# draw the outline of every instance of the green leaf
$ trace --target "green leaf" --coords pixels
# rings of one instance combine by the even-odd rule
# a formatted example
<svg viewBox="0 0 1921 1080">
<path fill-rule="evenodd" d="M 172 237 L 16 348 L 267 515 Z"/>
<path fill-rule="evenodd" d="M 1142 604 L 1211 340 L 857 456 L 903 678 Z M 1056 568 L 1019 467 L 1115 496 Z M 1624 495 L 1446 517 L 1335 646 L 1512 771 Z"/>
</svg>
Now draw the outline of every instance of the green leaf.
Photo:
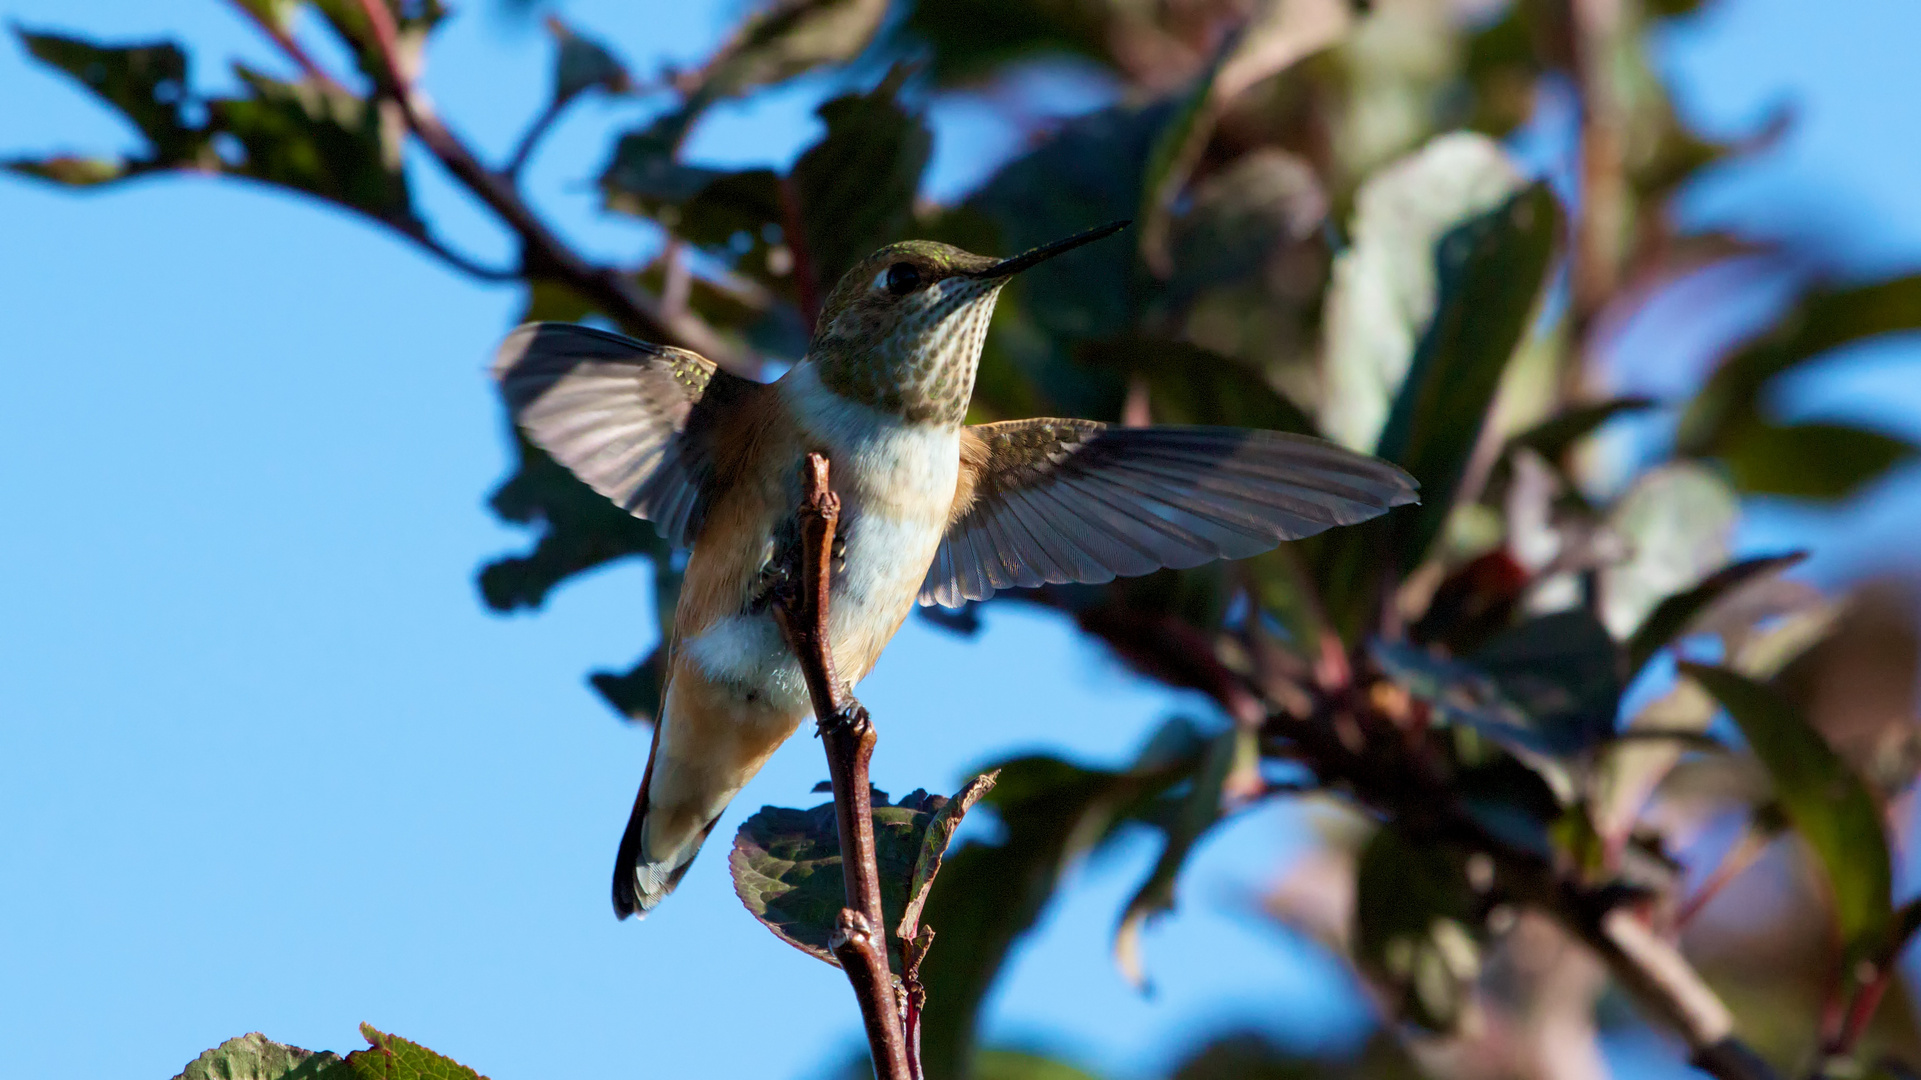
<svg viewBox="0 0 1921 1080">
<path fill-rule="evenodd" d="M 711 99 L 741 94 L 756 87 L 780 82 L 820 66 L 838 64 L 855 58 L 870 44 L 888 10 L 888 0 L 777 0 L 752 14 L 695 78 L 691 97 Z"/>
<path fill-rule="evenodd" d="M 1236 761 L 1243 734 L 1238 728 L 1211 738 L 1202 764 L 1166 833 L 1164 848 L 1148 878 L 1140 885 L 1128 903 L 1117 926 L 1112 947 L 1116 963 L 1124 975 L 1137 988 L 1147 987 L 1141 947 L 1141 934 L 1149 919 L 1173 909 L 1176 879 L 1199 838 L 1222 818 L 1223 788 Z"/>
<path fill-rule="evenodd" d="M 1828 882 L 1838 937 L 1850 963 L 1868 949 L 1889 923 L 1891 904 L 1890 858 L 1879 807 L 1864 784 L 1790 703 L 1763 684 L 1726 669 L 1683 662 L 1681 672 L 1701 684 L 1726 709 L 1773 780 L 1777 797 L 1792 824 L 1808 845 Z"/>
<path fill-rule="evenodd" d="M 1172 221 L 1170 245 L 1171 271 L 1159 301 L 1179 311 L 1210 290 L 1244 283 L 1261 275 L 1278 253 L 1307 244 L 1318 245 L 1328 211 L 1328 197 L 1308 162 L 1279 149 L 1265 148 L 1243 156 L 1193 186 L 1189 206 Z"/>
<path fill-rule="evenodd" d="M 1535 618 L 1501 633 L 1464 660 L 1447 660 L 1402 642 L 1376 642 L 1371 653 L 1390 677 L 1450 721 L 1466 725 L 1514 749 L 1545 755 L 1564 755 L 1590 748 L 1610 735 L 1622 688 L 1619 650 L 1610 636 L 1586 610 L 1577 609 Z"/>
<path fill-rule="evenodd" d="M 913 939 L 919 935 L 920 918 L 953 837 L 967 811 L 995 786 L 998 770 L 981 774 L 968 783 L 956 796 L 937 805 L 926 827 L 906 890 L 902 917 L 896 925 L 895 935 L 902 939 Z"/>
<path fill-rule="evenodd" d="M 1493 679 L 1505 695 L 1525 712 L 1555 752 L 1566 753 L 1587 749 L 1611 735 L 1624 686 L 1621 651 L 1604 626 L 1583 607 L 1533 618 L 1496 636 L 1467 659 Z"/>
<path fill-rule="evenodd" d="M 1617 416 L 1645 411 L 1659 404 L 1652 398 L 1630 396 L 1612 399 L 1567 410 L 1515 436 L 1509 446 L 1527 446 L 1550 462 L 1558 462 L 1573 446 Z"/>
<path fill-rule="evenodd" d="M 1323 378 L 1326 386 L 1320 422 L 1330 437 L 1355 449 L 1398 449 L 1411 435 L 1400 431 L 1392 444 L 1383 432 L 1399 389 L 1404 398 L 1418 347 L 1432 352 L 1443 343 L 1435 333 L 1453 324 L 1439 317 L 1448 280 L 1455 279 L 1458 304 L 1464 258 L 1509 255 L 1491 250 L 1468 250 L 1485 238 L 1460 235 L 1444 250 L 1443 239 L 1472 222 L 1486 223 L 1522 189 L 1522 178 L 1506 152 L 1485 136 L 1459 132 L 1437 137 L 1415 153 L 1372 174 L 1356 193 L 1350 245 L 1335 258 L 1324 306 Z M 1524 275 L 1511 286 L 1530 307 L 1537 282 L 1525 279 L 1525 266 L 1509 265 L 1501 269 Z M 1477 426 L 1480 419 L 1463 413 L 1452 421 Z M 1508 341 L 1497 360 L 1503 365 L 1514 344 Z M 1529 233 L 1552 224 L 1546 220 L 1529 224 Z M 1493 340 L 1506 336 L 1499 326 L 1489 328 Z"/>
<path fill-rule="evenodd" d="M 526 555 L 495 560 L 481 570 L 478 581 L 484 600 L 491 609 L 504 612 L 540 606 L 553 588 L 574 575 L 618 559 L 639 555 L 655 559 L 657 565 L 665 562 L 670 549 L 650 524 L 629 514 L 582 483 L 547 454 L 515 434 L 519 460 L 516 470 L 494 493 L 489 504 L 501 520 L 540 527 L 542 531 L 535 548 Z"/>
<path fill-rule="evenodd" d="M 1685 411 L 1676 434 L 1676 451 L 1691 456 L 1718 456 L 1753 422 L 1764 388 L 1775 377 L 1843 345 L 1894 332 L 1921 329 L 1921 274 L 1848 288 L 1826 288 L 1812 291 L 1768 332 L 1740 348 L 1716 369 Z"/>
<path fill-rule="evenodd" d="M 1783 555 L 1752 558 L 1724 567 L 1687 591 L 1671 595 L 1660 602 L 1630 638 L 1626 647 L 1628 672 L 1638 672 L 1658 650 L 1680 638 L 1696 618 L 1723 596 L 1753 581 L 1792 567 L 1805 559 L 1806 552 L 1796 552 Z"/>
<path fill-rule="evenodd" d="M 838 965 L 828 945 L 840 911 L 847 905 L 835 807 L 830 802 L 805 810 L 766 806 L 741 824 L 728 860 L 737 894 L 751 913 L 781 939 L 822 960 Z M 977 779 L 954 801 L 916 791 L 887 806 L 884 794 L 875 795 L 873 817 L 884 914 L 888 927 L 901 927 L 911 898 L 917 913 L 939 864 L 939 853 L 930 854 L 929 847 L 944 849 L 963 809 L 950 812 L 931 841 L 929 835 L 940 811 L 963 799 L 976 799 L 993 784 L 991 778 L 983 788 Z M 889 950 L 898 971 L 900 961 L 898 938 L 889 934 Z"/>
<path fill-rule="evenodd" d="M 310 0 L 311 5 L 354 57 L 361 74 L 375 85 L 384 85 L 389 79 L 386 63 L 376 37 L 360 0 Z M 383 0 L 392 16 L 397 35 L 399 58 L 404 70 L 419 70 L 426 38 L 449 13 L 442 0 Z"/>
<path fill-rule="evenodd" d="M 1903 439 L 1871 430 L 1831 423 L 1813 422 L 1778 425 L 1757 420 L 1732 426 L 1719 441 L 1719 456 L 1726 462 L 1736 487 L 1745 492 L 1819 500 L 1836 500 L 1851 496 L 1915 454 L 1915 446 Z"/>
<path fill-rule="evenodd" d="M 1356 880 L 1353 948 L 1357 964 L 1393 990 L 1396 1015 L 1438 1033 L 1452 1031 L 1465 1017 L 1481 961 L 1475 898 L 1461 854 L 1441 844 L 1410 842 L 1388 827 L 1377 830 L 1360 854 Z"/>
<path fill-rule="evenodd" d="M 342 1059 L 330 1052 L 316 1052 L 274 1042 L 257 1032 L 230 1039 L 216 1047 L 203 1053 L 186 1067 L 174 1080 L 319 1080 L 324 1075 L 330 1080 L 345 1080 L 339 1075 L 345 1070 L 336 1070 Z"/>
<path fill-rule="evenodd" d="M 1642 474 L 1608 513 L 1607 528 L 1628 545 L 1629 557 L 1603 567 L 1599 573 L 1601 617 L 1611 633 L 1627 638 L 1667 596 L 1696 585 L 1726 562 L 1740 507 L 1734 494 L 1716 472 L 1695 461 L 1666 463 Z"/>
<path fill-rule="evenodd" d="M 660 714 L 665 686 L 666 649 L 657 647 L 625 673 L 598 671 L 590 674 L 589 683 L 615 711 L 627 719 L 639 723 L 654 723 Z"/>
<path fill-rule="evenodd" d="M 16 33 L 32 57 L 69 75 L 134 126 L 148 145 L 148 152 L 130 164 L 137 170 L 204 162 L 211 158 L 205 127 L 192 121 L 192 111 L 196 106 L 191 87 L 187 53 L 172 41 L 125 46 L 103 46 L 75 37 L 15 28 Z"/>
<path fill-rule="evenodd" d="M 1096 1076 L 1057 1059 L 1034 1053 L 1003 1049 L 987 1049 L 978 1054 L 970 1080 L 1100 1080 Z"/>
<path fill-rule="evenodd" d="M 848 270 L 883 244 L 906 237 L 913 222 L 913 203 L 932 148 L 932 135 L 921 117 L 902 106 L 897 97 L 911 69 L 898 63 L 871 92 L 837 97 L 818 108 L 827 134 L 796 160 L 790 178 L 804 240 L 802 250 L 820 296 L 825 296 Z"/>
<path fill-rule="evenodd" d="M 1558 209 L 1546 184 L 1535 184 L 1484 216 L 1450 231 L 1434 249 L 1440 286 L 1433 319 L 1422 336 L 1380 436 L 1376 454 L 1404 467 L 1420 482 L 1422 501 L 1418 512 L 1401 517 L 1396 549 L 1398 567 L 1404 574 L 1418 564 L 1439 535 L 1510 358 L 1526 331 L 1550 263 L 1554 241 L 1560 230 Z"/>
<path fill-rule="evenodd" d="M 282 82 L 238 63 L 234 71 L 249 92 L 247 97 L 209 102 L 214 127 L 234 137 L 244 153 L 239 160 L 224 162 L 225 171 L 298 190 L 363 213 L 415 235 L 424 230 L 414 211 L 400 153 L 401 133 L 378 107 L 350 94 L 328 90 L 313 84 Z"/>
<path fill-rule="evenodd" d="M 549 15 L 546 25 L 558 44 L 555 59 L 552 101 L 558 106 L 590 90 L 598 89 L 613 93 L 623 93 L 631 89 L 631 79 L 624 65 L 604 44 L 574 30 L 556 16 Z"/>
<path fill-rule="evenodd" d="M 345 1060 L 345 1068 L 355 1080 L 487 1080 L 474 1070 L 403 1038 L 381 1032 L 364 1022 L 359 1029 L 370 1044 L 369 1048 L 351 1053 Z"/>
<path fill-rule="evenodd" d="M 1146 385 L 1154 422 L 1168 424 L 1222 425 L 1315 434 L 1313 423 L 1295 403 L 1280 394 L 1248 364 L 1185 341 L 1140 336 L 1087 343 L 1076 352 L 1076 358 L 1091 368 L 1124 371 L 1131 380 Z"/>
<path fill-rule="evenodd" d="M 930 898 L 922 922 L 938 931 L 938 943 L 920 972 L 930 1005 L 923 1017 L 922 1052 L 928 1078 L 970 1077 L 977 1013 L 1015 942 L 1035 923 L 1069 864 L 1110 836 L 1120 822 L 1145 810 L 1162 791 L 1195 768 L 1202 745 L 1185 724 L 1170 724 L 1155 737 L 1132 770 L 1118 771 L 1085 768 L 1051 756 L 1025 757 L 999 763 L 995 787 L 981 802 L 993 808 L 1005 831 L 996 843 L 970 842 L 945 858 L 940 887 Z"/>
</svg>

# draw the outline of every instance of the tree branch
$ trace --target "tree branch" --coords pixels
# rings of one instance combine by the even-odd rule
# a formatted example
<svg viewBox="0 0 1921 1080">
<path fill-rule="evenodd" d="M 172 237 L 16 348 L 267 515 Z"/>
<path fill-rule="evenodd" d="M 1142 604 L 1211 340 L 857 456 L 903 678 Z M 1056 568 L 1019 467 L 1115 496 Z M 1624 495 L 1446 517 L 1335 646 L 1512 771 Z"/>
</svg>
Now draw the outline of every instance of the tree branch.
<svg viewBox="0 0 1921 1080">
<path fill-rule="evenodd" d="M 865 708 L 848 693 L 836 675 L 829 634 L 829 589 L 840 500 L 830 489 L 828 460 L 818 452 L 809 454 L 803 470 L 803 502 L 800 509 L 801 561 L 798 586 L 779 592 L 772 610 L 805 676 L 830 770 L 843 866 L 846 901 L 830 943 L 859 1001 L 878 1080 L 910 1080 L 918 1071 L 910 1067 L 899 998 L 889 966 L 872 816 L 869 766 L 877 735 Z"/>
<path fill-rule="evenodd" d="M 658 300 L 613 268 L 593 265 L 564 242 L 522 199 L 509 178 L 490 169 L 437 117 L 428 101 L 414 86 L 400 62 L 397 27 L 384 0 L 358 0 L 372 28 L 385 71 L 381 92 L 396 101 L 409 128 L 443 167 L 492 210 L 521 239 L 524 274 L 556 278 L 590 300 L 631 333 L 650 340 L 691 349 L 736 372 L 751 375 L 757 364 L 690 311 L 664 312 Z"/>
</svg>

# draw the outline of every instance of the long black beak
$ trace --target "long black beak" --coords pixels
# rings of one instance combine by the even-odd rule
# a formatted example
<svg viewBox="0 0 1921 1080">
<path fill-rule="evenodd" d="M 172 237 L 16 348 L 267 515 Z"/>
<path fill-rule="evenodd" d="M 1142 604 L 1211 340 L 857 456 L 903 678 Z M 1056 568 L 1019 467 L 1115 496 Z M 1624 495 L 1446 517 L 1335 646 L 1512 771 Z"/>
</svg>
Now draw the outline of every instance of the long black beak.
<svg viewBox="0 0 1921 1080">
<path fill-rule="evenodd" d="M 976 278 L 989 279 L 1005 277 L 1025 270 L 1063 253 L 1113 234 L 1129 225 L 1130 221 L 1120 220 L 1097 227 L 1002 261 L 969 275 Z"/>
</svg>

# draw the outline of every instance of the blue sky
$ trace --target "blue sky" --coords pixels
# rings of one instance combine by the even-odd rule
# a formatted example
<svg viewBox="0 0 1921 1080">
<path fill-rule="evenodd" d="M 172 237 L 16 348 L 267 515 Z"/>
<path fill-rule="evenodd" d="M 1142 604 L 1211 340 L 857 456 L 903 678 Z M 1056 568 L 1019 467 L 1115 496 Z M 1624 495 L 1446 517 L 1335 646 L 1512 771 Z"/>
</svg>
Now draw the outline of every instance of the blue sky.
<svg viewBox="0 0 1921 1080">
<path fill-rule="evenodd" d="M 858 1035 L 839 973 L 776 942 L 738 907 L 717 849 L 699 862 L 676 898 L 640 926 L 612 919 L 604 884 L 648 737 L 614 720 L 583 683 L 588 668 L 625 666 L 651 644 L 645 569 L 619 566 L 563 588 L 535 618 L 487 615 L 471 582 L 477 565 L 528 540 L 491 519 L 482 502 L 508 464 L 483 366 L 518 305 L 513 289 L 476 285 L 351 216 L 244 185 L 167 178 L 85 198 L 0 177 L 0 310 L 10 317 L 0 496 L 14 523 L 0 537 L 0 880 L 0 1036 L 19 1075 L 167 1077 L 203 1048 L 250 1029 L 310 1047 L 355 1048 L 361 1019 L 429 1044 L 503 1080 L 550 1075 L 804 1076 L 835 1061 Z M 991 1003 L 993 1037 L 1056 1047 L 1124 1080 L 1149 1076 L 1210 1031 L 1251 1023 L 1298 1040 L 1340 1046 L 1367 1023 L 1335 968 L 1248 914 L 1255 892 L 1301 844 L 1297 813 L 1281 807 L 1242 819 L 1205 847 L 1184 880 L 1180 913 L 1149 932 L 1150 999 L 1128 990 L 1105 957 L 1113 918 L 1153 851 L 1134 843 L 1078 874 Z M 1905 54 L 1921 19 L 1901 5 L 1732 0 L 1663 44 L 1690 115 L 1716 130 L 1741 130 L 1785 97 L 1801 104 L 1800 125 L 1769 158 L 1699 192 L 1691 213 L 1769 228 L 1817 227 L 1836 264 L 1890 270 L 1921 255 L 1921 79 Z M 956 785 L 972 764 L 1035 747 L 1118 761 L 1166 714 L 1200 706 L 1134 680 L 1052 618 L 1008 606 L 971 642 L 911 622 L 860 693 L 882 724 L 875 781 L 890 790 Z M 427 85 L 456 126 L 498 159 L 546 93 L 547 44 L 474 0 L 437 40 Z M 277 63 L 215 0 L 0 0 L 9 20 L 124 40 L 174 34 L 195 45 L 200 86 L 221 87 L 227 56 Z M 631 254 L 641 230 L 599 216 L 588 183 L 610 132 L 641 115 L 636 106 L 584 105 L 559 128 L 529 174 L 540 203 L 581 246 L 603 258 Z M 0 46 L 0 100 L 0 152 L 127 146 L 116 122 L 9 42 Z M 1841 578 L 1921 526 L 1921 486 L 1912 470 L 1838 515 L 1769 507 L 1750 530 L 1754 544 L 1811 536 L 1835 553 L 1823 573 Z M 647 71 L 662 57 L 695 59 L 718 38 L 731 5 L 576 1 L 564 9 Z M 784 161 L 813 138 L 822 84 L 804 82 L 751 109 L 725 109 L 695 135 L 693 156 L 718 163 Z M 1886 348 L 1798 389 L 1794 408 L 1875 418 L 1921 437 L 1913 348 Z M 937 109 L 936 194 L 959 191 L 1014 147 L 981 109 L 961 101 Z M 787 746 L 722 821 L 717 840 L 762 802 L 805 804 L 824 767 L 811 740 Z M 428 168 L 418 169 L 428 211 L 464 249 L 504 262 L 507 241 Z M 1066 111 L 1098 99 L 1057 78 L 1040 85 Z"/>
</svg>

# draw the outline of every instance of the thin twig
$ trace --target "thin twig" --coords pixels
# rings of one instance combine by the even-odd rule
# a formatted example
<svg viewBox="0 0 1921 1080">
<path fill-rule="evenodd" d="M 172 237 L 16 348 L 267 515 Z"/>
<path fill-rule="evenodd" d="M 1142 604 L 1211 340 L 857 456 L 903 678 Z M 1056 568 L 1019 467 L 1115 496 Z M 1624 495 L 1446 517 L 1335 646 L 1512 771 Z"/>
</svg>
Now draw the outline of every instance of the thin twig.
<svg viewBox="0 0 1921 1080">
<path fill-rule="evenodd" d="M 841 912 L 830 944 L 859 1000 L 878 1080 L 912 1080 L 917 1071 L 910 1064 L 898 993 L 888 960 L 872 814 L 869 766 L 877 736 L 865 708 L 848 693 L 836 674 L 829 636 L 829 595 L 833 542 L 841 506 L 829 483 L 829 461 L 819 453 L 809 454 L 803 472 L 803 501 L 799 512 L 801 559 L 798 587 L 778 594 L 772 610 L 807 682 L 830 772 L 843 865 L 846 906 Z"/>
<path fill-rule="evenodd" d="M 692 349 L 737 372 L 752 374 L 753 362 L 692 312 L 665 313 L 656 299 L 615 269 L 593 265 L 564 242 L 527 205 L 508 178 L 486 167 L 459 137 L 443 124 L 405 72 L 400 59 L 397 27 L 384 0 L 358 0 L 371 26 L 384 69 L 381 91 L 397 102 L 410 129 L 445 168 L 494 212 L 521 238 L 524 274 L 556 278 L 597 305 L 631 333 L 656 341 Z"/>
<path fill-rule="evenodd" d="M 267 16 L 264 11 L 237 0 L 230 0 L 230 6 L 254 24 L 311 80 L 326 90 L 344 93 L 349 92 L 307 52 L 290 33 Z"/>
<path fill-rule="evenodd" d="M 511 181 L 516 180 L 526 164 L 537 144 L 569 104 L 572 99 L 555 99 L 549 103 L 525 131 L 505 166 L 499 172 Z"/>
</svg>

